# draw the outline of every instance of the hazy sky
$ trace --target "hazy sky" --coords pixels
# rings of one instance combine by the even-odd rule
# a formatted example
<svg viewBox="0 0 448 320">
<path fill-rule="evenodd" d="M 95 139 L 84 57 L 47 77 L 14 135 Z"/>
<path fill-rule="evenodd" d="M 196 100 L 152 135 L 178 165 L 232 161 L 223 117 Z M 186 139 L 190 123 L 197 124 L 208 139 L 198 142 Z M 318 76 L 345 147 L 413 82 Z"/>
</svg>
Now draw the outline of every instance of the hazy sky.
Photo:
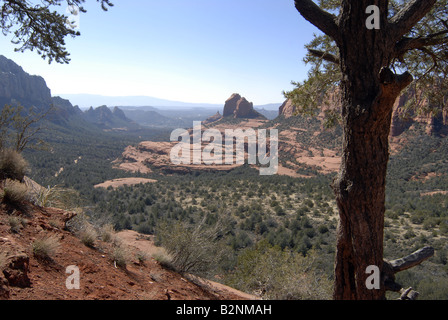
<svg viewBox="0 0 448 320">
<path fill-rule="evenodd" d="M 96 1 L 88 0 L 86 5 L 87 13 L 80 16 L 79 23 L 81 37 L 67 39 L 67 47 L 71 55 L 70 65 L 49 64 L 34 52 L 14 53 L 11 36 L 0 35 L 0 53 L 22 66 L 27 73 L 44 76 L 53 95 L 83 93 L 116 96 L 140 95 L 187 102 L 222 103 L 233 93 L 239 93 L 257 105 L 284 101 L 282 91 L 291 89 L 291 80 L 302 80 L 306 75 L 307 69 L 302 60 L 305 54 L 304 45 L 310 41 L 317 30 L 302 18 L 295 8 L 292 0 L 111 0 L 116 5 L 107 12 L 103 12 Z"/>
</svg>

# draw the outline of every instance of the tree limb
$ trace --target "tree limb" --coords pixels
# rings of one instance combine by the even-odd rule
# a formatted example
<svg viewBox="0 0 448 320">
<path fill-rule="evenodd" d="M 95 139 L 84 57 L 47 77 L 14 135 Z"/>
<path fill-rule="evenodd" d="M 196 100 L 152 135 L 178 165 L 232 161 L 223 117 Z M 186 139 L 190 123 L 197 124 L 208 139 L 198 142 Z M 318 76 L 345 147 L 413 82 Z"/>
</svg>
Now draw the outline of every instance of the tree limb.
<svg viewBox="0 0 448 320">
<path fill-rule="evenodd" d="M 418 298 L 418 293 L 411 288 L 405 289 L 399 284 L 395 282 L 395 274 L 402 271 L 409 269 L 418 265 L 430 258 L 434 255 L 434 249 L 431 247 L 425 247 L 403 258 L 390 261 L 384 261 L 383 268 L 383 277 L 385 282 L 386 290 L 388 291 L 399 292 L 401 295 L 400 300 L 414 300 Z"/>
<path fill-rule="evenodd" d="M 336 56 L 332 54 L 318 50 L 312 49 L 308 49 L 308 51 L 311 55 L 324 60 L 328 62 L 334 63 L 338 65 L 339 65 L 340 61 L 339 57 Z"/>
<path fill-rule="evenodd" d="M 404 37 L 396 44 L 395 49 L 397 58 L 401 57 L 408 51 L 416 49 L 421 49 L 428 46 L 433 46 L 445 44 L 448 44 L 448 36 L 442 37 L 440 36 L 448 35 L 448 29 L 440 32 L 428 35 L 429 36 L 414 38 Z"/>
<path fill-rule="evenodd" d="M 397 41 L 411 30 L 434 6 L 437 0 L 411 0 L 390 20 L 389 27 L 391 31 L 392 39 L 395 41 Z"/>
<path fill-rule="evenodd" d="M 434 255 L 434 248 L 430 247 L 425 247 L 403 258 L 395 260 L 389 262 L 392 267 L 394 272 L 397 273 L 411 268 L 415 266 L 420 264 Z"/>
<path fill-rule="evenodd" d="M 295 0 L 295 6 L 299 13 L 308 21 L 315 26 L 324 33 L 329 36 L 339 44 L 339 27 L 337 21 L 337 17 L 320 8 L 320 7 L 311 0 Z"/>
</svg>

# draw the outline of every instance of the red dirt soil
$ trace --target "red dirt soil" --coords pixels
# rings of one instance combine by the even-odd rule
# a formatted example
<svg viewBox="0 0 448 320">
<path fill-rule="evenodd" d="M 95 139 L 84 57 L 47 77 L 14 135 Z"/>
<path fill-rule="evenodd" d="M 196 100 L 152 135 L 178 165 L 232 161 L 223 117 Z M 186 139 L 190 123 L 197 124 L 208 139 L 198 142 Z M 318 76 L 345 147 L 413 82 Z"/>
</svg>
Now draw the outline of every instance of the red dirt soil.
<svg viewBox="0 0 448 320">
<path fill-rule="evenodd" d="M 130 231 L 115 234 L 122 246 L 127 248 L 128 262 L 124 268 L 116 267 L 111 257 L 114 246 L 112 242 L 96 241 L 93 248 L 88 247 L 82 243 L 80 239 L 64 228 L 66 221 L 74 215 L 56 208 L 38 208 L 30 204 L 24 209 L 14 209 L 3 204 L 0 208 L 0 299 L 13 300 L 238 300 L 255 299 L 255 297 L 221 285 L 209 283 L 205 286 L 198 286 L 179 274 L 164 268 L 149 255 L 155 247 L 151 239 Z M 47 235 L 53 235 L 59 239 L 59 248 L 51 259 L 43 260 L 34 256 L 31 247 L 34 240 Z M 68 266 L 77 266 L 80 271 L 80 290 L 67 290 L 66 281 L 70 274 L 65 272 Z M 27 223 L 16 232 L 11 231 L 10 220 L 12 216 L 25 218 Z M 137 252 L 144 252 L 148 258 L 142 263 L 137 258 Z"/>
</svg>

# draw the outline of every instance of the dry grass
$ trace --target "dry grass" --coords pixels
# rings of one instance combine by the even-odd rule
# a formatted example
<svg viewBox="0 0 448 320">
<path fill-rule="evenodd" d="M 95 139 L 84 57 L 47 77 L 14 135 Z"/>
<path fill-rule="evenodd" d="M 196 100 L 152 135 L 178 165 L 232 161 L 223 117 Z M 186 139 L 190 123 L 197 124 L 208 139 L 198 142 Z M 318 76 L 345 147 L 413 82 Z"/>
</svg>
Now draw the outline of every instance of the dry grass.
<svg viewBox="0 0 448 320">
<path fill-rule="evenodd" d="M 93 226 L 89 225 L 85 225 L 87 226 L 80 232 L 79 237 L 80 238 L 82 243 L 88 247 L 93 248 L 98 237 L 98 235 L 96 231 Z"/>
<path fill-rule="evenodd" d="M 9 217 L 8 218 L 8 222 L 13 233 L 18 233 L 21 231 L 22 227 L 24 227 L 28 224 L 27 220 L 21 217 L 15 216 L 11 216 Z"/>
<path fill-rule="evenodd" d="M 28 199 L 28 187 L 24 184 L 18 181 L 10 179 L 5 180 L 5 184 L 3 192 L 3 202 L 11 204 L 21 204 Z"/>
<path fill-rule="evenodd" d="M 57 252 L 60 246 L 60 244 L 59 240 L 56 236 L 52 235 L 49 235 L 45 236 L 35 240 L 32 244 L 32 251 L 34 255 L 38 258 L 45 259 L 49 259 L 53 257 Z"/>
<path fill-rule="evenodd" d="M 129 259 L 129 257 L 126 250 L 123 246 L 116 246 L 111 253 L 111 257 L 117 267 L 124 268 L 125 268 L 128 263 Z"/>
<path fill-rule="evenodd" d="M 20 153 L 14 150 L 10 149 L 5 149 L 0 152 L 0 171 L 4 178 L 8 178 L 14 180 L 22 181 L 26 174 L 28 170 L 28 164 L 27 162 Z"/>
</svg>

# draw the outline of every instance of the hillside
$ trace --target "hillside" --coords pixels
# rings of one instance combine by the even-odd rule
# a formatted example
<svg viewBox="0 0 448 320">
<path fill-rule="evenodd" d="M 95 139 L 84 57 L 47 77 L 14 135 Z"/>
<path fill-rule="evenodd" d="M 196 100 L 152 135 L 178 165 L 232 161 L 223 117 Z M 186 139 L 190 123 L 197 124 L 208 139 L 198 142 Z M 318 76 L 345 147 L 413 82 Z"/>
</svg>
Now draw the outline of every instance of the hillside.
<svg viewBox="0 0 448 320">
<path fill-rule="evenodd" d="M 152 238 L 133 232 L 108 233 L 110 239 L 106 240 L 104 233 L 94 240 L 93 244 L 87 246 L 80 235 L 73 233 L 76 218 L 73 213 L 54 208 L 41 208 L 28 203 L 21 203 L 19 208 L 2 203 L 0 209 L 0 299 L 19 300 L 198 300 L 214 300 L 219 299 L 232 300 L 249 299 L 253 297 L 228 287 L 210 282 L 204 282 L 200 285 L 194 283 L 177 273 L 163 267 L 151 255 L 161 249 L 155 247 Z M 68 266 L 77 266 L 80 272 L 80 289 L 68 290 L 65 282 L 71 273 L 65 273 Z M 43 239 L 53 239 L 54 250 L 43 256 L 37 254 L 36 244 Z"/>
</svg>

